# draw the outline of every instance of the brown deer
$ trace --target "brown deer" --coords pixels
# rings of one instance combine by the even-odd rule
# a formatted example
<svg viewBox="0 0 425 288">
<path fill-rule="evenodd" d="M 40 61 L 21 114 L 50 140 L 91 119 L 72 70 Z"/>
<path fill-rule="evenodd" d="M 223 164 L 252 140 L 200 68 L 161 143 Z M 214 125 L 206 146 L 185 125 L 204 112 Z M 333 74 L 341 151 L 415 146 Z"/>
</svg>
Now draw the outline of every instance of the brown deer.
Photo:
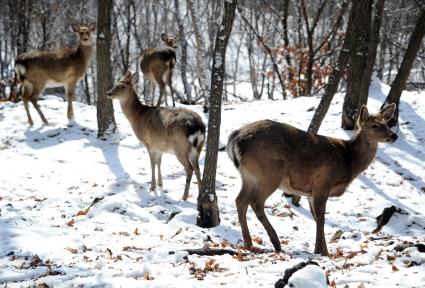
<svg viewBox="0 0 425 288">
<path fill-rule="evenodd" d="M 198 162 L 205 138 L 205 125 L 199 115 L 191 110 L 180 108 L 154 107 L 143 105 L 140 101 L 133 86 L 138 82 L 139 77 L 137 72 L 132 75 L 128 71 L 122 78 L 107 94 L 110 98 L 119 100 L 123 112 L 129 121 L 136 136 L 143 144 L 147 149 L 150 159 L 152 175 L 151 190 L 155 190 L 156 186 L 155 171 L 155 166 L 158 166 L 158 185 L 162 187 L 161 164 L 161 158 L 163 153 L 171 153 L 175 155 L 186 171 L 186 180 L 184 192 L 182 199 L 187 200 L 189 193 L 190 182 L 194 170 L 198 184 L 198 189 L 201 184 L 201 175 Z"/>
<path fill-rule="evenodd" d="M 152 85 L 153 95 L 155 95 L 156 86 L 158 85 L 160 90 L 160 95 L 157 104 L 159 107 L 167 85 L 169 87 L 171 95 L 173 107 L 175 106 L 174 93 L 175 91 L 172 85 L 172 76 L 174 67 L 176 63 L 176 53 L 177 43 L 180 39 L 180 35 L 173 36 L 162 33 L 161 38 L 165 43 L 164 47 L 152 48 L 146 48 L 143 53 L 140 59 L 140 67 L 144 75 L 144 79 L 150 81 Z M 166 95 L 165 97 L 165 104 L 168 106 Z M 152 107 L 154 104 L 154 96 L 152 99 Z"/>
<path fill-rule="evenodd" d="M 23 86 L 23 100 L 28 120 L 29 125 L 34 125 L 29 111 L 28 102 L 31 101 L 44 123 L 48 124 L 47 120 L 43 114 L 37 101 L 40 95 L 46 87 L 53 87 L 64 86 L 67 94 L 68 104 L 67 115 L 70 120 L 74 115 L 72 104 L 74 89 L 79 79 L 83 77 L 89 65 L 92 53 L 92 48 L 91 33 L 96 29 L 96 23 L 93 22 L 86 26 L 71 25 L 72 29 L 78 36 L 78 47 L 54 51 L 31 51 L 18 55 L 15 65 L 15 70 L 19 80 Z"/>
<path fill-rule="evenodd" d="M 308 133 L 286 124 L 267 120 L 252 123 L 232 132 L 229 137 L 227 151 L 229 156 L 241 174 L 242 182 L 242 188 L 236 199 L 237 210 L 245 247 L 251 247 L 252 243 L 247 224 L 246 215 L 249 204 L 259 220 L 265 228 L 276 251 L 281 251 L 281 246 L 278 236 L 266 216 L 264 209 L 264 204 L 266 200 L 275 190 L 279 188 L 290 194 L 308 197 L 311 212 L 316 222 L 316 240 L 314 252 L 328 255 L 324 232 L 325 214 L 327 198 L 341 196 L 352 181 L 369 166 L 375 156 L 379 142 L 392 143 L 399 137 L 389 129 L 387 122 L 393 115 L 396 105 L 392 103 L 375 115 L 370 115 L 366 106 L 362 105 L 357 122 L 359 128 L 350 140 L 344 140 Z"/>
</svg>

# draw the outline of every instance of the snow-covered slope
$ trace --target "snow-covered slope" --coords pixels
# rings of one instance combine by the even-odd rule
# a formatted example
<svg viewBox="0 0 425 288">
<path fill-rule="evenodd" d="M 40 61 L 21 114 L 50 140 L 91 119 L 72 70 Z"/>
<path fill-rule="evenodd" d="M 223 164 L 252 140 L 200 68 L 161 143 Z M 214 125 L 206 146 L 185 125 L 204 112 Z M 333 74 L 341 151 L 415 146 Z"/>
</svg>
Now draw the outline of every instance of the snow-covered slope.
<svg viewBox="0 0 425 288">
<path fill-rule="evenodd" d="M 279 190 L 267 202 L 266 212 L 282 241 L 284 252 L 276 255 L 265 231 L 250 209 L 248 213 L 248 224 L 259 248 L 268 249 L 270 253 L 233 256 L 198 256 L 180 252 L 169 255 L 169 251 L 177 251 L 189 248 L 216 247 L 235 248 L 242 245 L 234 200 L 240 188 L 240 177 L 225 153 L 219 152 L 217 183 L 221 225 L 212 229 L 202 229 L 196 226 L 196 208 L 197 186 L 192 183 L 189 201 L 181 202 L 185 179 L 183 169 L 172 154 L 164 156 L 162 164 L 165 188 L 149 192 L 150 167 L 147 153 L 134 136 L 118 105 L 114 105 L 120 134 L 105 142 L 96 138 L 96 107 L 75 103 L 76 121 L 68 123 L 65 116 L 66 103 L 53 96 L 39 102 L 51 125 L 43 126 L 34 112 L 34 128 L 28 128 L 22 104 L 0 103 L 0 286 L 18 287 L 41 283 L 57 287 L 100 285 L 110 287 L 271 287 L 283 274 L 285 269 L 310 258 L 314 259 L 327 271 L 330 280 L 339 287 L 357 287 L 361 282 L 367 287 L 423 287 L 425 280 L 425 254 L 412 247 L 395 254 L 393 247 L 405 241 L 420 243 L 425 241 L 425 93 L 405 93 L 402 97 L 399 139 L 395 144 L 381 144 L 375 161 L 349 188 L 342 197 L 329 200 L 327 208 L 325 232 L 332 259 L 313 255 L 315 228 L 306 199 L 302 199 L 300 208 L 293 207 Z M 306 129 L 314 112 L 308 109 L 318 104 L 319 98 L 300 98 L 287 101 L 261 101 L 223 105 L 221 141 L 224 145 L 231 130 L 249 122 L 266 118 L 281 121 Z M 348 139 L 351 134 L 339 129 L 342 97 L 337 95 L 319 133 Z M 378 235 L 371 233 L 376 226 L 375 219 L 384 208 L 393 205 L 401 208 L 406 214 L 396 214 Z M 370 112 L 376 111 L 388 90 L 375 81 L 371 87 Z M 339 229 L 344 232 L 339 242 L 330 243 L 331 236 Z M 96 197 L 102 199 L 86 211 Z M 188 107 L 200 113 L 202 107 Z M 201 167 L 205 160 L 202 152 Z"/>
</svg>

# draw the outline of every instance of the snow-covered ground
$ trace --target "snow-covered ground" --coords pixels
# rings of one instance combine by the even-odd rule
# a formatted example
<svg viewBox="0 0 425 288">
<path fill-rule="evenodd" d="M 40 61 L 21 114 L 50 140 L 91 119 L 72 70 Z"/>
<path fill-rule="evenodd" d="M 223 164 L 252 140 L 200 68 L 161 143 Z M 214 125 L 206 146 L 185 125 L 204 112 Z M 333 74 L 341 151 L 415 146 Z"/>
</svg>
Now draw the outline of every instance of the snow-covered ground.
<svg viewBox="0 0 425 288">
<path fill-rule="evenodd" d="M 84 286 L 131 287 L 272 287 L 286 269 L 302 261 L 312 259 L 325 269 L 331 282 L 338 287 L 358 287 L 361 282 L 366 287 L 425 287 L 425 254 L 412 247 L 397 253 L 392 248 L 404 242 L 425 243 L 425 93 L 405 92 L 402 97 L 400 126 L 397 143 L 381 145 L 375 161 L 348 189 L 344 196 L 328 200 L 325 231 L 331 258 L 314 255 L 315 226 L 309 211 L 306 199 L 302 199 L 300 208 L 294 207 L 278 190 L 267 202 L 266 212 L 282 241 L 284 253 L 274 254 L 267 234 L 250 209 L 248 213 L 248 223 L 257 247 L 270 250 L 263 254 L 208 256 L 187 255 L 182 249 L 209 247 L 236 249 L 242 245 L 234 200 L 240 188 L 240 177 L 225 152 L 219 152 L 217 183 L 221 225 L 212 229 L 202 229 L 196 226 L 197 186 L 193 181 L 188 202 L 181 201 L 185 180 L 183 169 L 172 154 L 164 156 L 162 164 L 165 188 L 149 192 L 150 166 L 146 151 L 133 134 L 117 102 L 114 109 L 120 134 L 107 141 L 96 139 L 97 124 L 95 107 L 74 103 L 76 118 L 71 124 L 66 119 L 66 103 L 52 95 L 39 103 L 51 125 L 44 126 L 31 106 L 35 126 L 28 129 L 23 104 L 0 103 L 0 287 L 26 287 L 44 282 L 50 287 Z M 308 108 L 317 107 L 319 99 L 315 97 L 280 101 L 259 101 L 223 105 L 221 141 L 224 145 L 231 130 L 249 122 L 266 118 L 288 123 L 306 129 L 314 112 Z M 319 133 L 348 139 L 352 133 L 340 130 L 342 96 L 337 94 Z M 379 234 L 371 234 L 376 227 L 375 217 L 391 204 L 401 208 L 406 214 L 395 214 Z M 375 82 L 371 86 L 370 112 L 376 111 L 389 89 Z M 338 229 L 344 232 L 340 241 L 331 243 L 330 239 Z M 302 283 L 302 273 L 291 283 Z M 96 197 L 103 198 L 86 211 Z M 203 169 L 204 152 L 200 158 Z M 200 112 L 201 107 L 190 107 Z"/>
</svg>

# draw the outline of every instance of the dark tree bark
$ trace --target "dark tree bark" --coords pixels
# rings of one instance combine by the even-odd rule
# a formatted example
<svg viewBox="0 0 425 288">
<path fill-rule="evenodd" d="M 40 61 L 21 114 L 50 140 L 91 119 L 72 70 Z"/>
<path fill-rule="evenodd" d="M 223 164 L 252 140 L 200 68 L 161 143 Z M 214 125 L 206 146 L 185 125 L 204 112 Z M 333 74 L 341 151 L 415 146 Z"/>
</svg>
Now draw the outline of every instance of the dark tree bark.
<svg viewBox="0 0 425 288">
<path fill-rule="evenodd" d="M 289 0 L 284 0 L 282 4 L 283 4 L 282 10 L 283 10 L 282 24 L 283 30 L 283 37 L 284 43 L 286 50 L 289 46 L 288 27 L 289 3 Z M 286 53 L 286 54 L 285 58 L 288 66 L 291 67 L 292 65 L 292 63 L 291 58 L 289 53 Z M 288 74 L 289 80 L 291 80 L 293 76 L 292 73 L 290 73 Z"/>
<path fill-rule="evenodd" d="M 405 88 L 406 82 L 408 78 L 416 56 L 419 49 L 422 43 L 425 33 L 425 9 L 422 9 L 419 14 L 414 30 L 410 36 L 408 46 L 397 74 L 393 82 L 392 83 L 390 91 L 382 107 L 391 103 L 395 103 L 397 106 L 394 116 L 389 122 L 390 127 L 396 126 L 398 124 L 399 106 L 400 99 L 402 92 Z"/>
<path fill-rule="evenodd" d="M 233 25 L 237 3 L 234 1 L 224 1 L 224 13 L 222 23 L 217 32 L 214 49 L 212 70 L 211 77 L 211 90 L 209 102 L 209 114 L 207 145 L 201 190 L 198 196 L 198 204 L 197 206 L 199 214 L 197 220 L 197 225 L 206 228 L 214 227 L 220 224 L 219 213 L 217 203 L 217 198 L 215 190 L 216 184 L 216 176 L 218 149 L 221 118 L 221 107 L 225 69 L 225 65 L 226 49 Z"/>
<path fill-rule="evenodd" d="M 98 14 L 97 37 L 97 47 L 96 52 L 97 60 L 97 110 L 98 132 L 98 137 L 103 138 L 115 132 L 116 128 L 113 107 L 111 99 L 107 98 L 106 93 L 112 86 L 111 50 L 111 22 L 112 0 L 104 0 L 98 2 Z"/>
<path fill-rule="evenodd" d="M 367 100 L 367 96 L 370 79 L 365 83 L 363 83 L 367 59 L 370 56 L 368 48 L 368 43 L 370 42 L 371 26 L 371 18 L 372 0 L 361 0 L 359 4 L 359 16 L 363 19 L 356 28 L 353 35 L 355 44 L 355 48 L 350 51 L 349 67 L 348 70 L 347 88 L 342 110 L 342 128 L 348 130 L 354 130 L 355 122 L 360 95 L 361 93 L 365 93 Z"/>
<path fill-rule="evenodd" d="M 317 133 L 324 118 L 328 110 L 335 93 L 336 93 L 340 80 L 343 74 L 349 59 L 350 51 L 354 49 L 355 43 L 354 39 L 355 31 L 363 20 L 361 16 L 362 15 L 360 10 L 362 2 L 369 0 L 360 0 L 358 1 L 353 1 L 351 10 L 347 26 L 346 37 L 338 58 L 336 66 L 333 71 L 325 88 L 325 91 L 312 119 L 307 132 Z"/>
</svg>

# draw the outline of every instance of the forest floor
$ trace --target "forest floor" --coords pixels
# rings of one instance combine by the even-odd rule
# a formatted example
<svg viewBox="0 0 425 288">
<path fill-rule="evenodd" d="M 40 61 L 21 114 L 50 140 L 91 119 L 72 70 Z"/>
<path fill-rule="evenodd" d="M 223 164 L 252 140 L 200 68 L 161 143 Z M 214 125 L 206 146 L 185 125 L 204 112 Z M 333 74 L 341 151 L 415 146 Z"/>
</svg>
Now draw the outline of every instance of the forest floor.
<svg viewBox="0 0 425 288">
<path fill-rule="evenodd" d="M 250 208 L 248 212 L 248 224 L 256 246 L 268 252 L 260 254 L 208 256 L 189 255 L 181 250 L 207 247 L 239 250 L 243 243 L 234 202 L 241 185 L 239 174 L 224 152 L 219 152 L 217 174 L 217 190 L 221 225 L 211 229 L 203 229 L 196 226 L 197 185 L 192 181 L 188 202 L 181 201 L 185 180 L 183 169 L 173 155 L 165 155 L 162 162 L 164 187 L 153 192 L 148 191 L 151 174 L 147 152 L 134 135 L 118 104 L 114 103 L 119 133 L 108 141 L 97 139 L 96 107 L 74 102 L 75 122 L 66 120 L 66 103 L 54 96 L 47 96 L 39 103 L 51 125 L 42 125 L 35 110 L 31 110 L 36 125 L 29 129 L 22 103 L 0 103 L 0 287 L 26 287 L 45 282 L 50 287 L 218 287 L 272 287 L 288 267 L 312 258 L 326 271 L 333 286 L 340 287 L 403 287 L 425 287 L 425 254 L 413 247 L 397 253 L 393 248 L 401 243 L 425 243 L 425 92 L 406 92 L 401 96 L 399 138 L 394 144 L 381 144 L 376 158 L 368 169 L 355 180 L 343 196 L 328 200 L 325 231 L 331 258 L 314 255 L 315 225 L 304 197 L 300 207 L 295 207 L 277 190 L 266 203 L 266 212 L 282 242 L 284 251 L 279 254 L 274 253 L 267 234 Z M 225 145 L 230 132 L 244 124 L 264 118 L 285 122 L 306 130 L 319 101 L 318 97 L 280 101 L 269 100 L 224 104 L 222 116 L 221 143 Z M 353 134 L 340 129 L 342 96 L 337 94 L 319 133 L 347 139 Z M 374 82 L 370 90 L 369 111 L 376 112 L 389 88 Z M 377 234 L 371 233 L 376 227 L 376 218 L 388 206 L 401 208 Z M 329 241 L 337 230 L 344 231 L 339 241 Z M 189 106 L 200 113 L 201 107 Z M 201 170 L 205 161 L 201 154 Z"/>
</svg>

